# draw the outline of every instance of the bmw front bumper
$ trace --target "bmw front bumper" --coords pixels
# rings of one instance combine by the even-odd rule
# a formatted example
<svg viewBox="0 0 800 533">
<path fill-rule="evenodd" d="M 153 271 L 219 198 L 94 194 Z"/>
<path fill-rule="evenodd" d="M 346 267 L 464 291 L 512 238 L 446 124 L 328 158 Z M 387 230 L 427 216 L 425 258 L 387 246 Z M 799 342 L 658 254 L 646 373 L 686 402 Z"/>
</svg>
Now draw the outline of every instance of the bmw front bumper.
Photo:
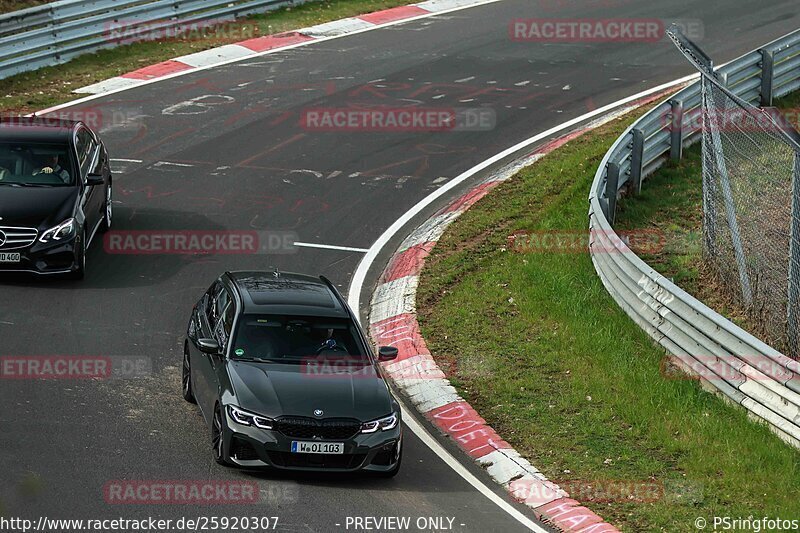
<svg viewBox="0 0 800 533">
<path fill-rule="evenodd" d="M 223 432 L 224 450 L 224 458 L 232 464 L 247 468 L 271 468 L 298 471 L 327 471 L 350 472 L 359 471 L 388 472 L 395 468 L 400 459 L 402 444 L 402 432 L 401 423 L 391 430 L 367 434 L 360 433 L 348 439 L 340 440 L 318 440 L 318 442 L 342 442 L 344 446 L 344 454 L 312 454 L 291 452 L 293 441 L 304 441 L 315 440 L 289 437 L 276 430 L 265 430 L 250 426 L 243 426 L 232 420 L 226 411 L 226 427 Z"/>
</svg>

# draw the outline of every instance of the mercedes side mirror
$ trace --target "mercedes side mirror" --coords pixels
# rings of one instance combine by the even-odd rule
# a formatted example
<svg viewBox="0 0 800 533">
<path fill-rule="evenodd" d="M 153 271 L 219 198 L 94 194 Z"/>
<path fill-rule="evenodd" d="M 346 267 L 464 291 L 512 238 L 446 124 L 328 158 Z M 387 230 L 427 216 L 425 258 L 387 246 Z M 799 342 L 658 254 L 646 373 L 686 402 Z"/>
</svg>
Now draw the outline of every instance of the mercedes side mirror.
<svg viewBox="0 0 800 533">
<path fill-rule="evenodd" d="M 91 173 L 87 177 L 86 181 L 86 185 L 91 186 L 100 186 L 105 184 L 105 180 L 104 175 Z"/>
</svg>

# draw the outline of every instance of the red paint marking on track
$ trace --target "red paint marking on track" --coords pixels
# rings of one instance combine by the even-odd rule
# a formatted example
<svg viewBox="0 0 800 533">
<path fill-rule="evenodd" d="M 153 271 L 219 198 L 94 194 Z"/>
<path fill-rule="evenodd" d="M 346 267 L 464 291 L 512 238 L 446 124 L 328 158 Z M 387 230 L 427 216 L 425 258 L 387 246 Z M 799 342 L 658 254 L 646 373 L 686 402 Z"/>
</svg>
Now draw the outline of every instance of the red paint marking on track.
<svg viewBox="0 0 800 533">
<path fill-rule="evenodd" d="M 260 52 L 313 40 L 315 38 L 295 32 L 287 33 L 258 37 L 235 43 L 256 52 Z"/>
<path fill-rule="evenodd" d="M 401 253 L 394 256 L 384 273 L 383 282 L 389 282 L 404 277 L 412 275 L 417 275 L 422 270 L 425 260 L 436 243 L 434 242 L 427 242 L 413 246 Z"/>
<path fill-rule="evenodd" d="M 275 126 L 280 124 L 284 122 L 290 118 L 293 114 L 291 111 L 285 111 L 285 112 L 281 114 L 269 123 L 270 126 Z"/>
<path fill-rule="evenodd" d="M 437 426 L 451 436 L 467 454 L 474 458 L 480 458 L 498 449 L 513 449 L 510 445 L 502 439 L 466 401 L 461 400 L 447 404 L 431 411 L 426 414 Z"/>
<path fill-rule="evenodd" d="M 180 190 L 172 191 L 160 193 L 155 193 L 153 190 L 153 186 L 146 186 L 139 189 L 126 189 L 122 188 L 120 193 L 124 196 L 129 196 L 133 194 L 145 193 L 147 199 L 151 199 L 165 197 L 174 195 L 183 192 Z"/>
<path fill-rule="evenodd" d="M 194 67 L 176 60 L 169 60 L 152 65 L 121 75 L 121 77 L 125 78 L 141 80 L 148 80 L 187 70 Z"/>
<path fill-rule="evenodd" d="M 284 141 L 274 146 L 268 148 L 240 162 L 235 166 L 240 167 L 245 166 L 262 157 L 270 153 L 281 149 L 305 137 L 307 134 L 301 133 L 295 135 Z"/>
<path fill-rule="evenodd" d="M 387 174 L 386 170 L 398 167 L 402 167 L 418 161 L 416 169 L 412 174 L 402 174 L 420 178 L 429 168 L 429 155 L 422 155 L 397 162 L 378 167 L 361 172 L 361 175 L 369 177 L 383 175 Z"/>
<path fill-rule="evenodd" d="M 270 106 L 266 105 L 256 105 L 251 108 L 241 111 L 231 116 L 224 121 L 224 125 L 228 126 L 237 122 L 243 118 L 251 115 L 255 115 L 266 111 L 270 109 Z"/>
<path fill-rule="evenodd" d="M 468 209 L 482 198 L 488 194 L 488 193 L 501 182 L 495 181 L 480 184 L 471 190 L 444 209 L 443 213 L 449 213 L 457 211 L 462 211 Z"/>
<path fill-rule="evenodd" d="M 143 148 L 133 154 L 135 156 L 139 155 L 159 146 L 163 146 L 167 141 L 175 139 L 180 137 L 188 133 L 195 131 L 195 127 L 189 127 L 184 129 L 167 136 L 163 138 L 159 141 Z"/>
<path fill-rule="evenodd" d="M 413 17 L 430 13 L 429 11 L 415 6 L 401 6 L 362 15 L 357 18 L 377 25 Z"/>
</svg>

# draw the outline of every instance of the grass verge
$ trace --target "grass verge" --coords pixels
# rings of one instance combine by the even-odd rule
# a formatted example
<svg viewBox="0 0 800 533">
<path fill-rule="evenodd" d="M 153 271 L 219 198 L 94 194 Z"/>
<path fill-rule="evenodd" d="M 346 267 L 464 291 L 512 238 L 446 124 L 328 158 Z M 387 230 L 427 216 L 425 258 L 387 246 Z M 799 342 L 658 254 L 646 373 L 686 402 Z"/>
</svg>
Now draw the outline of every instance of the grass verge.
<svg viewBox="0 0 800 533">
<path fill-rule="evenodd" d="M 20 74 L 0 80 L 0 111 L 27 113 L 72 100 L 83 95 L 76 95 L 73 90 L 156 63 L 180 56 L 244 40 L 248 37 L 220 33 L 205 39 L 139 42 L 80 56 L 67 63 Z M 327 0 L 311 2 L 240 20 L 250 29 L 252 24 L 258 26 L 258 32 L 252 31 L 253 36 L 272 35 L 330 21 L 408 4 L 417 0 Z"/>
<path fill-rule="evenodd" d="M 578 138 L 524 170 L 483 199 L 451 226 L 434 249 L 422 272 L 417 301 L 421 329 L 436 360 L 446 369 L 453 384 L 495 429 L 549 478 L 569 484 L 599 482 L 600 491 L 585 490 L 577 497 L 603 517 L 627 531 L 692 531 L 697 516 L 775 516 L 800 518 L 800 454 L 775 437 L 767 428 L 750 422 L 743 410 L 729 406 L 688 379 L 667 379 L 661 371 L 664 353 L 631 321 L 604 290 L 587 253 L 517 253 L 507 249 L 507 237 L 516 231 L 561 230 L 586 233 L 588 189 L 597 167 L 611 143 L 635 117 L 625 117 Z M 659 482 L 665 490 L 655 501 L 625 500 L 603 501 L 602 481 Z M 684 206 L 675 204 L 677 214 Z"/>
<path fill-rule="evenodd" d="M 6 13 L 36 6 L 47 3 L 47 0 L 0 0 L 0 13 Z"/>
</svg>

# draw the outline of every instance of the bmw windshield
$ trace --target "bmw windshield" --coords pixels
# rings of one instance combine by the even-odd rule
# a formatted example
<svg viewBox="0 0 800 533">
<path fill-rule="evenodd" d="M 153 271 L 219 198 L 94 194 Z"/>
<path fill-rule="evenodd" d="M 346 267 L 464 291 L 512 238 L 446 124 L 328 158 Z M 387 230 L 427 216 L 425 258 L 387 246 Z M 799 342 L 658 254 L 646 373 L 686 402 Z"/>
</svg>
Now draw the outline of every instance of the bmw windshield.
<svg viewBox="0 0 800 533">
<path fill-rule="evenodd" d="M 243 315 L 234 336 L 232 360 L 251 360 L 278 363 L 302 363 L 321 358 L 345 358 L 350 361 L 369 363 L 369 359 L 365 353 L 355 328 L 349 320 L 329 318 L 263 315 Z"/>
<path fill-rule="evenodd" d="M 75 173 L 69 151 L 69 144 L 33 143 L 7 143 L 0 143 L 0 186 L 9 186 L 22 187 L 26 186 L 53 187 L 73 185 Z"/>
</svg>

